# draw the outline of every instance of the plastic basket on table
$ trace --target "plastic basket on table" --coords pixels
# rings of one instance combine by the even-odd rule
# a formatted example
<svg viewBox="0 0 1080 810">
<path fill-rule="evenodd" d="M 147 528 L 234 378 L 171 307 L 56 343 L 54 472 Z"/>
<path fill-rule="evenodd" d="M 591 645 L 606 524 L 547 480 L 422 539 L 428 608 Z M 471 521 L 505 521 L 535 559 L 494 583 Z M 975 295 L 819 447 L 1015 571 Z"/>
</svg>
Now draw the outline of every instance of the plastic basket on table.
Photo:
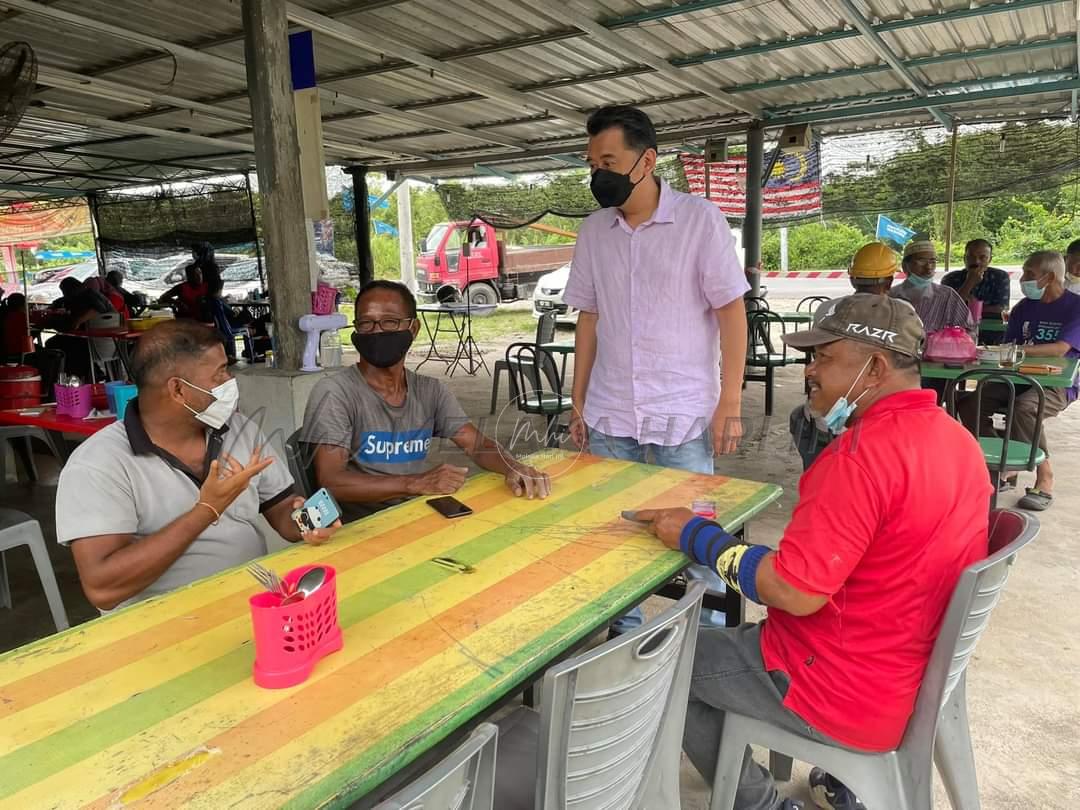
<svg viewBox="0 0 1080 810">
<path fill-rule="evenodd" d="M 93 386 L 88 384 L 70 387 L 57 384 L 54 389 L 57 406 L 56 411 L 58 416 L 68 416 L 78 419 L 84 418 L 92 411 Z M 104 396 L 104 389 L 101 394 Z"/>
<path fill-rule="evenodd" d="M 255 594 L 249 599 L 255 642 L 255 660 L 253 668 L 254 683 L 265 688 L 285 688 L 301 683 L 308 678 L 319 659 L 342 648 L 342 633 L 338 622 L 335 569 L 329 566 L 320 566 L 326 569 L 326 576 L 322 585 L 306 599 L 281 607 L 281 596 L 265 591 Z M 303 575 L 316 566 L 309 565 L 292 570 L 281 579 L 288 585 L 294 587 Z"/>
</svg>

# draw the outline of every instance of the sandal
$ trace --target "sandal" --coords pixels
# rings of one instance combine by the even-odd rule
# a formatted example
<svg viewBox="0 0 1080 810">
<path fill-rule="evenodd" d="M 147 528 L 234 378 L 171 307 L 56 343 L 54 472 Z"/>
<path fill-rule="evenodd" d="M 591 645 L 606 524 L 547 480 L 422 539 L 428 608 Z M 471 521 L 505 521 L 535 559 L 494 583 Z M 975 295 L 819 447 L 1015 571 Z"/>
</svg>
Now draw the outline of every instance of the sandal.
<svg viewBox="0 0 1080 810">
<path fill-rule="evenodd" d="M 1051 506 L 1053 498 L 1052 494 L 1033 488 L 1027 488 L 1025 496 L 1018 501 L 1017 506 L 1022 509 L 1029 511 L 1035 511 L 1039 512 L 1044 511 Z"/>
</svg>

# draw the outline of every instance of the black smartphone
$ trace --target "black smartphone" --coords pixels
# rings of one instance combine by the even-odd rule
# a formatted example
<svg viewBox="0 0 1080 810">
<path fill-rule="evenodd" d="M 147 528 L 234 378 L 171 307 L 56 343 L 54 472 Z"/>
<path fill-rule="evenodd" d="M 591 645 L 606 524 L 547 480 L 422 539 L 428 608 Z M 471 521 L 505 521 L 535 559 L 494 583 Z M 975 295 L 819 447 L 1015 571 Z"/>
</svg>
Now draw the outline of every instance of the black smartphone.
<svg viewBox="0 0 1080 810">
<path fill-rule="evenodd" d="M 455 498 L 450 496 L 445 496 L 427 500 L 427 504 L 437 511 L 444 517 L 450 519 L 462 517 L 473 514 L 473 510 Z"/>
<path fill-rule="evenodd" d="M 649 521 L 638 518 L 635 511 L 621 511 L 621 517 L 625 520 L 645 525 L 651 523 Z"/>
</svg>

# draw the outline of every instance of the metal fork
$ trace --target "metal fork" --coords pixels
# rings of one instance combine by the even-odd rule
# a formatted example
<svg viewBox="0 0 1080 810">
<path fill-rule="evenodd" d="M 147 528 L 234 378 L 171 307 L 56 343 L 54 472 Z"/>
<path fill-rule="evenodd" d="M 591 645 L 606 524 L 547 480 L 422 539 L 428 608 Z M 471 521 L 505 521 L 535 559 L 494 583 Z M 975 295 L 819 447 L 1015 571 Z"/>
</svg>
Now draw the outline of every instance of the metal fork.
<svg viewBox="0 0 1080 810">
<path fill-rule="evenodd" d="M 271 592 L 279 594 L 286 597 L 288 594 L 283 582 L 277 574 L 258 563 L 254 562 L 247 566 L 248 572 L 264 587 Z"/>
</svg>

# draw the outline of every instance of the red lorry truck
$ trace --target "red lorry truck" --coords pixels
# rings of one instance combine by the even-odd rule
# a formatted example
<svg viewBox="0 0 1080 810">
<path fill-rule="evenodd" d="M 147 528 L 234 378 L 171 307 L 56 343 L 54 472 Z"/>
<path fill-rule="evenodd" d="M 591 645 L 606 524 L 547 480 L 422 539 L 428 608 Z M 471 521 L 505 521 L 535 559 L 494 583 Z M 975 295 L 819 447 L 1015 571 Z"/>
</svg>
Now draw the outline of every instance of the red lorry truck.
<svg viewBox="0 0 1080 810">
<path fill-rule="evenodd" d="M 420 245 L 420 253 L 416 265 L 418 291 L 423 295 L 435 296 L 440 301 L 460 300 L 464 295 L 475 307 L 529 297 L 539 277 L 570 262 L 574 249 L 574 244 L 530 247 L 508 247 L 499 238 L 495 228 L 484 222 L 478 220 L 471 222 L 437 223 Z M 529 227 L 570 237 L 576 234 L 545 226 L 535 224 Z"/>
</svg>

